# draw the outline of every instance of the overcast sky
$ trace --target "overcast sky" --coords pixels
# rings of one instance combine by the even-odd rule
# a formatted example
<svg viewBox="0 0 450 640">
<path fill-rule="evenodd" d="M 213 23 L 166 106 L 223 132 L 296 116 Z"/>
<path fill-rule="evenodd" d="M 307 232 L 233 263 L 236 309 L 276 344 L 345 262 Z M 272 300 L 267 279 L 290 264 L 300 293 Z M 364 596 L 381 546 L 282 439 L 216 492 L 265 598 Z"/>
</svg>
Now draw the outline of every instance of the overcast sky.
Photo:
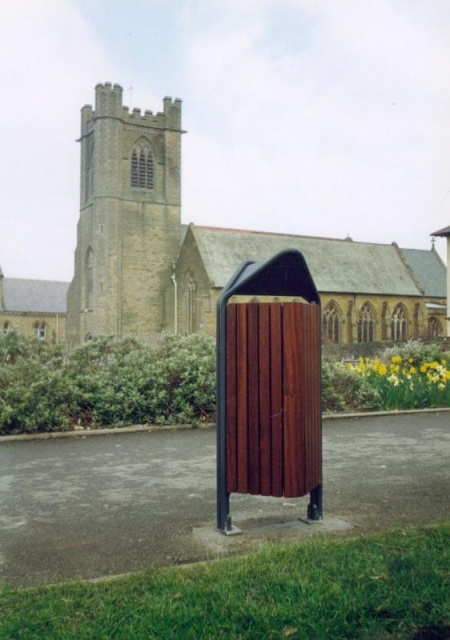
<svg viewBox="0 0 450 640">
<path fill-rule="evenodd" d="M 393 241 L 406 248 L 431 248 L 430 233 L 450 224 L 450 0 L 80 0 L 18 0 L 0 2 L 0 100 L 1 154 L 0 264 L 6 277 L 71 280 L 79 209 L 79 152 L 80 108 L 93 102 L 96 83 L 110 81 L 123 85 L 125 105 L 160 112 L 164 95 L 183 99 L 183 189 L 183 223 L 291 233 L 389 244 Z M 435 246 L 444 257 L 444 240 L 438 239 Z"/>
</svg>

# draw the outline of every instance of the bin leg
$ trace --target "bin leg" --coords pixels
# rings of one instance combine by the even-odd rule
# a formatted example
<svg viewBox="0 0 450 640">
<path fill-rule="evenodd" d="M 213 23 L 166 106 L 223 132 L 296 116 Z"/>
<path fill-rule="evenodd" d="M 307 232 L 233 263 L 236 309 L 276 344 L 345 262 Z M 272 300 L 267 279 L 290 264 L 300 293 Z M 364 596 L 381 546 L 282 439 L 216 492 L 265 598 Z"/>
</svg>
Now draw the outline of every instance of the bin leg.
<svg viewBox="0 0 450 640">
<path fill-rule="evenodd" d="M 241 530 L 233 525 L 230 512 L 230 495 L 226 492 L 220 492 L 219 490 L 217 500 L 217 527 L 220 533 L 227 535 L 235 535 L 241 533 Z"/>
<path fill-rule="evenodd" d="M 320 485 L 314 489 L 310 493 L 310 503 L 308 504 L 307 515 L 308 519 L 316 521 L 321 520 L 323 517 L 322 492 L 322 485 Z"/>
<path fill-rule="evenodd" d="M 220 480 L 219 482 L 217 497 L 217 527 L 220 532 L 226 533 L 227 529 L 231 527 L 231 518 L 229 506 L 229 495 L 220 485 Z"/>
</svg>

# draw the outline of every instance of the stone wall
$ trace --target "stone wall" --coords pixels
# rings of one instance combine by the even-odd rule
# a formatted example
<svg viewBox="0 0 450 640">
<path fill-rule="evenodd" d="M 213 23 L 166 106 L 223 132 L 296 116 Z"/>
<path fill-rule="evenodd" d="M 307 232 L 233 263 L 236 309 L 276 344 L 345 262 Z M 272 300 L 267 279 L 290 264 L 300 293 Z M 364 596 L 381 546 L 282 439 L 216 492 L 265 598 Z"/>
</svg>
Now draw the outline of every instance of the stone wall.
<svg viewBox="0 0 450 640">
<path fill-rule="evenodd" d="M 0 330 L 4 332 L 8 330 L 16 330 L 22 334 L 32 336 L 36 335 L 35 324 L 39 325 L 39 332 L 45 331 L 45 337 L 41 336 L 50 344 L 63 344 L 66 340 L 66 318 L 65 314 L 24 313 L 0 312 Z"/>
</svg>

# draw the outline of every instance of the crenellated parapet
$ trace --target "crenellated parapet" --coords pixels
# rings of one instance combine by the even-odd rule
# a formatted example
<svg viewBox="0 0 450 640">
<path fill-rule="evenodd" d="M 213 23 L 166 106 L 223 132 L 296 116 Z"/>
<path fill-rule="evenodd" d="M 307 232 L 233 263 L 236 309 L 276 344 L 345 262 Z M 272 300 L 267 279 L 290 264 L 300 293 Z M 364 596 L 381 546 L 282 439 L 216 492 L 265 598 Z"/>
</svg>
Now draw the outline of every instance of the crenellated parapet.
<svg viewBox="0 0 450 640">
<path fill-rule="evenodd" d="M 101 118 L 115 118 L 121 120 L 124 124 L 137 125 L 162 129 L 181 131 L 182 100 L 165 97 L 163 101 L 163 112 L 154 113 L 149 110 L 142 111 L 136 108 L 130 109 L 122 104 L 123 90 L 120 85 L 107 82 L 97 84 L 95 91 L 95 110 L 89 105 L 84 106 L 81 111 L 81 135 L 86 135 L 89 131 L 93 120 Z"/>
<path fill-rule="evenodd" d="M 144 115 L 139 108 L 134 108 L 131 112 L 127 106 L 122 107 L 122 119 L 125 123 L 134 124 L 140 124 L 146 126 L 151 126 L 157 128 L 166 129 L 181 130 L 181 120 L 182 102 L 179 98 L 174 100 L 170 97 L 165 97 L 163 102 L 165 111 L 154 114 L 151 110 L 145 110 Z"/>
</svg>

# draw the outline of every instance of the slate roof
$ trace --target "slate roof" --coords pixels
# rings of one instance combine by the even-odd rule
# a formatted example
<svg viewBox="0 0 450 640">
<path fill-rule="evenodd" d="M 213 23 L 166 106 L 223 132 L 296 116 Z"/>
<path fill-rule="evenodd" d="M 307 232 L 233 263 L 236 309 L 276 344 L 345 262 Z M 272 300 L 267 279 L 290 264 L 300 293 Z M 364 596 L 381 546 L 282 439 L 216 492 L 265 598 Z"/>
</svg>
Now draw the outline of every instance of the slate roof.
<svg viewBox="0 0 450 640">
<path fill-rule="evenodd" d="M 259 261 L 268 259 L 282 249 L 291 248 L 298 249 L 304 256 L 318 292 L 408 296 L 423 296 L 418 280 L 414 278 L 406 262 L 396 244 L 387 245 L 323 238 L 206 227 L 197 227 L 191 224 L 191 230 L 195 238 L 209 278 L 213 286 L 220 288 L 224 286 L 242 262 L 249 260 Z M 419 261 L 416 256 L 410 256 L 416 265 Z M 424 284 L 430 288 L 432 284 L 427 280 Z M 445 288 L 439 295 L 445 298 Z M 425 267 L 421 272 L 423 279 L 426 271 Z M 445 275 L 445 266 L 441 263 L 442 270 Z"/>
<path fill-rule="evenodd" d="M 450 237 L 450 226 L 448 226 L 429 235 L 433 236 L 446 237 Z"/>
<path fill-rule="evenodd" d="M 13 278 L 3 278 L 3 293 L 4 311 L 8 312 L 51 313 L 66 314 L 66 297 L 69 283 L 63 282 L 36 280 Z"/>
<path fill-rule="evenodd" d="M 432 250 L 401 249 L 416 278 L 419 282 L 427 297 L 437 297 L 446 298 L 446 269 L 444 264 L 437 252 Z"/>
</svg>

